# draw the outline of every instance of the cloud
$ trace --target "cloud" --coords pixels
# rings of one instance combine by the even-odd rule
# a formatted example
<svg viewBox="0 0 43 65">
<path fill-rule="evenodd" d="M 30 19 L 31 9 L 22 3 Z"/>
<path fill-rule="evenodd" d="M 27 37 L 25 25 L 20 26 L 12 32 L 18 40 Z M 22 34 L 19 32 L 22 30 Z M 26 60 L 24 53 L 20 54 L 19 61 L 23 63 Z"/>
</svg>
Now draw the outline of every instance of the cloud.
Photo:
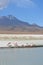
<svg viewBox="0 0 43 65">
<path fill-rule="evenodd" d="M 12 0 L 15 5 L 21 7 L 27 7 L 35 5 L 33 4 L 35 3 L 31 0 Z"/>
<path fill-rule="evenodd" d="M 1 10 L 7 7 L 7 6 L 9 2 L 9 0 L 0 0 L 0 10 Z"/>
<path fill-rule="evenodd" d="M 35 5 L 33 4 L 35 3 L 31 0 L 0 0 L 0 10 L 6 8 L 7 7 L 9 3 L 13 3 L 15 5 L 19 7 L 27 7 Z"/>
</svg>

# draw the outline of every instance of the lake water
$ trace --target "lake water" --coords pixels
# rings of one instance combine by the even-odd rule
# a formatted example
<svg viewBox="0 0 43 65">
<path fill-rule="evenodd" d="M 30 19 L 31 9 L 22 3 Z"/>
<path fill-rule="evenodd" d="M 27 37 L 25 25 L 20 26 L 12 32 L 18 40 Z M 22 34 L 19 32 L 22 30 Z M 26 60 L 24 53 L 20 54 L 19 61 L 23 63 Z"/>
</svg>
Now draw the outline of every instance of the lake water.
<svg viewBox="0 0 43 65">
<path fill-rule="evenodd" d="M 12 49 L 9 48 L 7 49 L 0 49 L 0 65 L 43 65 L 43 48 L 10 48 Z"/>
</svg>

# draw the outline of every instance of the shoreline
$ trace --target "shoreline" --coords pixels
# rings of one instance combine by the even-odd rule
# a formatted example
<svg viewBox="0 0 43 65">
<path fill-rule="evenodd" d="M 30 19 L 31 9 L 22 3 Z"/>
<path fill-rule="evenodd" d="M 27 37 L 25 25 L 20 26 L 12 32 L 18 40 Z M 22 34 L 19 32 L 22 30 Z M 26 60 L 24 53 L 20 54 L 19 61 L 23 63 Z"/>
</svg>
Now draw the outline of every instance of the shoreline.
<svg viewBox="0 0 43 65">
<path fill-rule="evenodd" d="M 43 45 L 38 45 L 34 46 L 28 46 L 22 47 L 24 46 L 19 47 L 21 46 L 15 47 L 0 47 L 0 49 L 4 49 L 15 48 L 39 48 L 43 47 Z"/>
<path fill-rule="evenodd" d="M 36 47 L 34 48 L 39 47 L 43 47 L 43 35 L 31 35 L 27 34 L 29 35 L 22 34 L 24 35 L 18 34 L 20 35 L 16 34 L 0 34 L 0 48 L 8 48 L 6 47 L 11 48 L 32 48 Z"/>
</svg>

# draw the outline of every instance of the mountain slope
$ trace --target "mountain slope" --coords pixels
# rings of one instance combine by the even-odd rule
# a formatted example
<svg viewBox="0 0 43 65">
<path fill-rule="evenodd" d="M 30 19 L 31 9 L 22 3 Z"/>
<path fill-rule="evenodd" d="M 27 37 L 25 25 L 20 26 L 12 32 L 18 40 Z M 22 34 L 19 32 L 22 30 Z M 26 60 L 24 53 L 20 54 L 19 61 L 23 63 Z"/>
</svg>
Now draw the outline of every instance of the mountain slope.
<svg viewBox="0 0 43 65">
<path fill-rule="evenodd" d="M 18 33 L 23 34 L 21 33 L 26 34 L 24 33 L 28 34 L 26 33 L 31 34 L 43 34 L 43 27 L 41 27 L 35 24 L 32 24 L 32 25 L 26 22 L 24 22 L 11 15 L 7 15 L 9 16 L 0 16 L 0 33 Z"/>
</svg>

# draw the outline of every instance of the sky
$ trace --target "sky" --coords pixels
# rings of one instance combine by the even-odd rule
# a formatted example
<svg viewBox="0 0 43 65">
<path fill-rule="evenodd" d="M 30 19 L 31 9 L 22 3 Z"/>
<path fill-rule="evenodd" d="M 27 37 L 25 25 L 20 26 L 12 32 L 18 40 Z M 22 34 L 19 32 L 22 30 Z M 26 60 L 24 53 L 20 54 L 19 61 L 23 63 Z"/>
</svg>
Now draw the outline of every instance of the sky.
<svg viewBox="0 0 43 65">
<path fill-rule="evenodd" d="M 27 22 L 31 24 L 37 24 L 41 26 L 43 26 L 43 0 L 0 0 L 0 16 L 3 16 L 12 15 L 21 20 Z"/>
</svg>

